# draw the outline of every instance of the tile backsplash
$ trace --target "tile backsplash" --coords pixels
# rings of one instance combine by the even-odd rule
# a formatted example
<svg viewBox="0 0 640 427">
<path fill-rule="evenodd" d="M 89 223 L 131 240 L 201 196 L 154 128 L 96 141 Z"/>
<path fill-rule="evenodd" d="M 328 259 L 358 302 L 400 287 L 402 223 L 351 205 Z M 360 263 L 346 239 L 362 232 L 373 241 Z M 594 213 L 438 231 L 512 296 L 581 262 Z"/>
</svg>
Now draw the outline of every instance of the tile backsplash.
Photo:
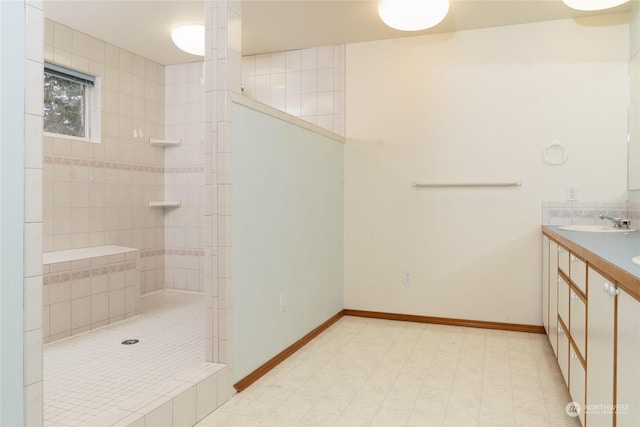
<svg viewBox="0 0 640 427">
<path fill-rule="evenodd" d="M 615 217 L 631 219 L 633 224 L 637 225 L 640 218 L 640 202 L 614 201 L 583 201 L 577 202 L 557 201 L 559 202 L 549 201 L 542 204 L 542 224 L 549 225 L 592 224 L 597 224 L 601 222 L 598 215 L 605 214 Z"/>
</svg>

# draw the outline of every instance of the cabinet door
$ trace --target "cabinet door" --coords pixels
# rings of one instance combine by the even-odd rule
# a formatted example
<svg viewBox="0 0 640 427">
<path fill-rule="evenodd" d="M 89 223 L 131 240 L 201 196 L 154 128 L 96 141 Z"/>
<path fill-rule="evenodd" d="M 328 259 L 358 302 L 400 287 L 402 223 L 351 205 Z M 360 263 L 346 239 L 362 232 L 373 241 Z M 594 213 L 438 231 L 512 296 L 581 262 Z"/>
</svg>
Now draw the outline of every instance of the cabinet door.
<svg viewBox="0 0 640 427">
<path fill-rule="evenodd" d="M 594 408 L 605 408 L 601 410 L 594 410 L 587 414 L 587 423 L 592 426 L 613 426 L 613 416 L 611 412 L 607 413 L 605 405 L 613 405 L 614 379 L 614 345 L 615 292 L 609 293 L 609 290 L 614 283 L 589 267 L 588 274 L 588 317 L 589 327 L 587 332 L 588 336 L 587 363 L 587 404 Z"/>
<path fill-rule="evenodd" d="M 567 333 L 561 325 L 558 325 L 557 330 L 557 351 L 558 363 L 562 373 L 565 383 L 565 384 L 569 385 L 569 341 L 567 335 Z"/>
<path fill-rule="evenodd" d="M 551 239 L 549 242 L 549 341 L 556 356 L 558 355 L 558 244 Z"/>
<path fill-rule="evenodd" d="M 560 276 L 558 278 L 558 286 L 557 309 L 559 317 L 568 328 L 569 325 L 569 286 L 567 282 Z"/>
<path fill-rule="evenodd" d="M 585 295 L 587 290 L 586 285 L 587 270 L 586 263 L 575 255 L 571 254 L 570 257 L 570 278 L 577 286 Z"/>
<path fill-rule="evenodd" d="M 557 339 L 558 335 L 557 310 L 558 272 L 558 246 L 556 242 L 550 240 L 549 245 L 549 295 L 548 312 L 549 322 L 548 337 L 554 352 L 557 357 Z"/>
<path fill-rule="evenodd" d="M 640 303 L 621 289 L 618 297 L 617 320 L 617 407 L 616 418 L 617 426 L 640 427 L 640 307 Z"/>
<path fill-rule="evenodd" d="M 570 380 L 569 388 L 570 394 L 574 402 L 575 402 L 580 406 L 579 418 L 583 427 L 585 424 L 585 370 L 576 352 L 576 348 L 571 345 L 570 350 L 569 364 Z M 590 415 L 589 420 L 590 425 L 599 425 L 591 422 Z"/>
<path fill-rule="evenodd" d="M 559 245 L 558 254 L 558 265 L 559 269 L 569 277 L 570 277 L 570 255 L 569 251 L 565 248 Z"/>
<path fill-rule="evenodd" d="M 547 335 L 549 335 L 549 280 L 550 276 L 549 271 L 549 248 L 550 242 L 548 237 L 544 236 L 543 235 L 542 255 L 542 322 Z"/>
<path fill-rule="evenodd" d="M 578 351 L 582 357 L 586 357 L 586 318 L 587 320 L 586 312 L 586 305 L 575 289 L 571 286 L 570 291 L 570 334 L 576 345 Z"/>
</svg>

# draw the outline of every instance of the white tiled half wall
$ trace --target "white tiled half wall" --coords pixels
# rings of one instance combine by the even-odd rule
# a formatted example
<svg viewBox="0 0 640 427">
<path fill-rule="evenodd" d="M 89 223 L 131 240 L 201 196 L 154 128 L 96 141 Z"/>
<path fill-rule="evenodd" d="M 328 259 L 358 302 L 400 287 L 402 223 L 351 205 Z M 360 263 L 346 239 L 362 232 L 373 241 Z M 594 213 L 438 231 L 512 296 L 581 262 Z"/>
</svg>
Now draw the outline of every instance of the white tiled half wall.
<svg viewBox="0 0 640 427">
<path fill-rule="evenodd" d="M 164 238 L 162 209 L 148 208 L 148 201 L 163 199 L 164 148 L 149 145 L 149 138 L 164 138 L 164 66 L 50 20 L 44 20 L 44 59 L 48 61 L 101 78 L 101 142 L 97 143 L 47 136 L 43 140 L 44 161 L 43 182 L 43 252 L 106 245 L 119 245 L 140 249 L 141 293 L 162 289 L 164 280 Z"/>
<path fill-rule="evenodd" d="M 182 207 L 173 209 L 165 208 L 164 217 L 164 236 L 165 288 L 204 292 L 203 274 L 204 252 L 204 159 L 204 90 L 203 61 L 185 64 L 165 66 L 165 135 L 167 139 L 181 139 L 181 145 L 176 147 L 165 147 L 164 191 L 165 200 L 179 200 Z"/>
<path fill-rule="evenodd" d="M 243 94 L 267 105 L 320 126 L 344 137 L 345 57 L 345 45 L 333 45 L 305 49 L 246 56 L 242 57 L 242 83 L 244 87 Z"/>
</svg>

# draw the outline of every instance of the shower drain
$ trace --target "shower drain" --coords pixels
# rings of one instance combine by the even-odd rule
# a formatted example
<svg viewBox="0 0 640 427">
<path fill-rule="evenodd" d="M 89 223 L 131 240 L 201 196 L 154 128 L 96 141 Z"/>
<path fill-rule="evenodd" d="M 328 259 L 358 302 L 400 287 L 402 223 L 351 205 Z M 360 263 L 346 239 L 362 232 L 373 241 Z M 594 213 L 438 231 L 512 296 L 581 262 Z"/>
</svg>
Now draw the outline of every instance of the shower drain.
<svg viewBox="0 0 640 427">
<path fill-rule="evenodd" d="M 123 343 L 120 344 L 126 345 L 130 345 L 138 343 L 140 341 L 137 339 L 127 339 L 121 342 Z"/>
</svg>

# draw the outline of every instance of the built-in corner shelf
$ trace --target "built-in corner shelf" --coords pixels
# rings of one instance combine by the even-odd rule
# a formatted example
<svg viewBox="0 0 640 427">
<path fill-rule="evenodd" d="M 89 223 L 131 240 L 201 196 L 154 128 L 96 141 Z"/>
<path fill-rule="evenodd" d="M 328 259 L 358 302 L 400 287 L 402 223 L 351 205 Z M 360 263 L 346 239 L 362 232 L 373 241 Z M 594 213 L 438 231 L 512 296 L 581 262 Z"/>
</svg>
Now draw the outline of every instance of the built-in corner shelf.
<svg viewBox="0 0 640 427">
<path fill-rule="evenodd" d="M 152 208 L 177 208 L 181 207 L 181 201 L 149 201 L 149 207 Z"/>
<path fill-rule="evenodd" d="M 165 147 L 172 147 L 179 146 L 183 143 L 181 143 L 181 139 L 169 139 L 171 140 L 160 139 L 150 138 L 149 142 L 151 145 Z"/>
</svg>

